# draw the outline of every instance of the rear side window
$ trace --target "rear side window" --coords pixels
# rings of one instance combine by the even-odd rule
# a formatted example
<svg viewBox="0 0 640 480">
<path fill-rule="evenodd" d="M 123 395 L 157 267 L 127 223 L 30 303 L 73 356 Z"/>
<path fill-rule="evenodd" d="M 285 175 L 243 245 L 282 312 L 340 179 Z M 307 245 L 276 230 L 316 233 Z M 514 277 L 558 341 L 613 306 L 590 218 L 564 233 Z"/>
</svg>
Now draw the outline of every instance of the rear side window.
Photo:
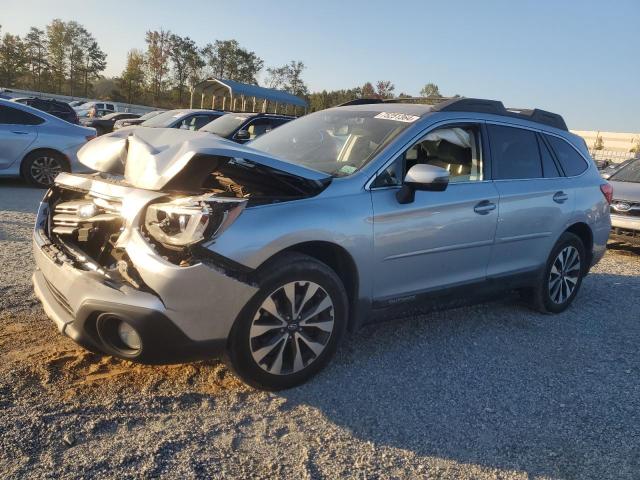
<svg viewBox="0 0 640 480">
<path fill-rule="evenodd" d="M 554 178 L 562 176 L 559 171 L 551 153 L 549 149 L 542 138 L 538 137 L 540 152 L 542 160 L 543 169 L 543 173 L 545 178 Z"/>
<path fill-rule="evenodd" d="M 586 162 L 578 153 L 575 149 L 564 140 L 553 136 L 545 135 L 555 153 L 558 160 L 566 176 L 576 176 L 581 174 L 588 168 L 588 164 Z"/>
<path fill-rule="evenodd" d="M 44 122 L 42 118 L 25 111 L 5 106 L 0 106 L 0 124 L 30 125 L 38 125 Z"/>
<path fill-rule="evenodd" d="M 490 140 L 492 160 L 493 179 L 518 179 L 539 178 L 543 177 L 542 167 L 536 135 L 533 131 L 511 127 L 492 125 L 487 126 Z"/>
</svg>

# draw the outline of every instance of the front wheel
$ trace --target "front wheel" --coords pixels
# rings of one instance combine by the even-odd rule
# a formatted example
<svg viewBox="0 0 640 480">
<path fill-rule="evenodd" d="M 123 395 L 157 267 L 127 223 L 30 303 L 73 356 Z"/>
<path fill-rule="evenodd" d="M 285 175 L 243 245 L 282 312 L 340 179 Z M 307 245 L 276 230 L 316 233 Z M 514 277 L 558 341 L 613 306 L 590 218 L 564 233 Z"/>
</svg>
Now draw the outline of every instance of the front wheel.
<svg viewBox="0 0 640 480">
<path fill-rule="evenodd" d="M 587 270 L 585 249 L 581 239 L 572 233 L 565 232 L 557 242 L 550 254 L 543 274 L 538 278 L 537 285 L 525 292 L 531 305 L 535 309 L 544 313 L 559 313 L 568 308 L 575 298 L 580 288 L 583 277 Z"/>
<path fill-rule="evenodd" d="M 266 390 L 279 390 L 303 383 L 324 367 L 332 357 L 347 326 L 348 302 L 341 280 L 331 268 L 309 256 L 293 253 L 285 255 L 265 268 L 259 283 L 260 289 L 243 309 L 232 330 L 227 353 L 227 362 L 235 373 L 249 385 Z"/>
</svg>

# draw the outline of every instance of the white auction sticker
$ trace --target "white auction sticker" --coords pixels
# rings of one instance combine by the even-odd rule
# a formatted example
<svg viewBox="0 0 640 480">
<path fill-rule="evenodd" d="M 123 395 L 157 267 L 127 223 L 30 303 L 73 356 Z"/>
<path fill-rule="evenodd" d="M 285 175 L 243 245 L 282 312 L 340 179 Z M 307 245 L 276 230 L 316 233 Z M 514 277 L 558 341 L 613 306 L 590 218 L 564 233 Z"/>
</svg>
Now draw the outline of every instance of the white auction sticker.
<svg viewBox="0 0 640 480">
<path fill-rule="evenodd" d="M 420 118 L 419 116 L 409 115 L 401 113 L 383 112 L 378 114 L 373 118 L 398 121 L 408 123 L 414 122 Z"/>
</svg>

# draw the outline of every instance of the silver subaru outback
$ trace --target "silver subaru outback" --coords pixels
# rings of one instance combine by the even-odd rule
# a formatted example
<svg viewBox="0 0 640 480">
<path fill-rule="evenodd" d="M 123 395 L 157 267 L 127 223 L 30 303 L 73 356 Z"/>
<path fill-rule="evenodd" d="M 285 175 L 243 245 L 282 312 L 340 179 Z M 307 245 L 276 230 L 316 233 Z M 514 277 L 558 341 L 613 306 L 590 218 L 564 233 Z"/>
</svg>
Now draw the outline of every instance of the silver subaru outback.
<svg viewBox="0 0 640 480">
<path fill-rule="evenodd" d="M 139 362 L 166 363 L 221 356 L 247 384 L 266 389 L 287 388 L 307 380 L 329 361 L 344 335 L 366 323 L 479 300 L 498 290 L 518 290 L 537 311 L 560 313 L 572 303 L 588 270 L 603 256 L 610 229 L 609 203 L 612 193 L 610 185 L 600 177 L 583 141 L 569 132 L 561 116 L 537 109 L 528 111 L 506 110 L 500 101 L 456 99 L 433 106 L 364 100 L 301 117 L 243 146 L 204 133 L 167 129 L 122 129 L 88 143 L 80 153 L 80 161 L 98 173 L 82 175 L 60 174 L 40 205 L 34 234 L 35 292 L 60 331 L 88 349 Z"/>
</svg>

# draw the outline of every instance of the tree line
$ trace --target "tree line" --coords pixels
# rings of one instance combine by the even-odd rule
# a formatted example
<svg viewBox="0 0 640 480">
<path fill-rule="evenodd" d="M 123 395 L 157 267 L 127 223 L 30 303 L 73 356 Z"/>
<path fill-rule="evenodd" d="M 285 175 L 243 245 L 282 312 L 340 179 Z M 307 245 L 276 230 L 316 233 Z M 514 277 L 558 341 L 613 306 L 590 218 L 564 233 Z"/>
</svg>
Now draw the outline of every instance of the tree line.
<svg viewBox="0 0 640 480">
<path fill-rule="evenodd" d="M 235 40 L 216 40 L 201 46 L 188 36 L 181 36 L 164 29 L 146 31 L 145 50 L 132 49 L 127 54 L 125 67 L 119 76 L 106 79 L 102 74 L 107 66 L 106 55 L 90 32 L 77 22 L 55 19 L 43 29 L 32 27 L 24 38 L 7 32 L 0 39 L 0 86 L 18 88 L 73 96 L 96 97 L 109 100 L 167 108 L 188 106 L 190 87 L 209 77 L 228 79 L 257 85 L 262 71 L 262 86 L 288 91 L 307 100 L 313 112 L 361 97 L 392 98 L 409 97 L 406 93 L 395 94 L 395 86 L 390 80 L 382 80 L 353 88 L 316 92 L 310 92 L 303 78 L 305 64 L 299 60 L 292 60 L 285 65 L 265 67 L 265 61 L 254 52 L 242 46 Z M 421 97 L 441 97 L 438 86 L 429 82 L 420 92 Z"/>
<path fill-rule="evenodd" d="M 44 30 L 32 26 L 28 33 L 23 37 L 9 33 L 4 34 L 0 43 L 0 83 L 6 87 L 24 88 L 54 93 L 86 96 L 91 95 L 93 82 L 98 79 L 106 67 L 106 56 L 91 33 L 76 21 L 64 22 L 56 18 Z"/>
</svg>

